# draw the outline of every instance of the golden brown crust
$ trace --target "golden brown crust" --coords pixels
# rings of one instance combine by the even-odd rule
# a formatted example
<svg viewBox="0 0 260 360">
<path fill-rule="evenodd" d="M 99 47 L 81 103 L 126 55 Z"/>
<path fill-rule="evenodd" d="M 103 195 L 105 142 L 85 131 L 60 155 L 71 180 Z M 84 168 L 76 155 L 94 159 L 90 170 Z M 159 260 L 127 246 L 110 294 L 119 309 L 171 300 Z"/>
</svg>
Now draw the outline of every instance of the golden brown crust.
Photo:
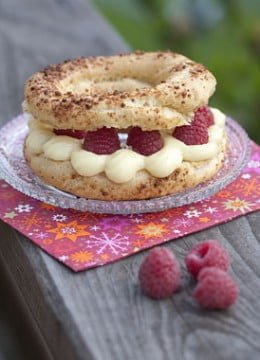
<svg viewBox="0 0 260 360">
<path fill-rule="evenodd" d="M 111 181 L 103 174 L 90 177 L 83 177 L 77 174 L 71 165 L 70 161 L 64 161 L 60 162 L 47 159 L 43 154 L 39 155 L 32 154 L 25 146 L 25 156 L 32 170 L 43 180 L 47 183 L 67 192 L 71 193 L 84 198 L 106 200 L 130 200 L 145 199 L 178 193 L 186 189 L 191 188 L 213 177 L 221 167 L 224 160 L 226 141 L 224 137 L 218 154 L 214 159 L 197 162 L 183 162 L 181 166 L 169 176 L 165 178 L 156 178 L 152 176 L 146 171 L 142 171 L 138 172 L 133 180 L 123 184 L 116 184 Z"/>
<path fill-rule="evenodd" d="M 109 127 L 124 128 L 137 125 L 147 130 L 152 129 L 168 129 L 186 122 L 187 116 L 199 106 L 207 103 L 209 98 L 215 90 L 216 81 L 213 75 L 202 65 L 192 61 L 184 56 L 170 52 L 161 52 L 145 53 L 134 53 L 104 57 L 82 58 L 56 65 L 52 65 L 33 75 L 27 81 L 25 87 L 25 109 L 37 119 L 58 128 L 68 128 L 90 130 L 105 126 Z"/>
</svg>

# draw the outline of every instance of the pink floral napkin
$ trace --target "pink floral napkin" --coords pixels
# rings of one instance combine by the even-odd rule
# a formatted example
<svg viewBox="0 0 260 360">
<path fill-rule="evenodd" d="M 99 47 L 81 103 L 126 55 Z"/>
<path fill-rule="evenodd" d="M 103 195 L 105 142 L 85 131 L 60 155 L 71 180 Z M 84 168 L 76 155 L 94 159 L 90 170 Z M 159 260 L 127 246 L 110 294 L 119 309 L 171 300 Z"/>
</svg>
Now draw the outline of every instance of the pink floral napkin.
<svg viewBox="0 0 260 360">
<path fill-rule="evenodd" d="M 157 213 L 130 215 L 104 215 L 80 212 L 75 210 L 67 210 L 40 202 L 25 195 L 15 190 L 2 180 L 0 180 L 0 218 L 5 222 L 25 235 L 33 242 L 49 254 L 75 271 L 81 271 L 115 261 L 145 249 L 207 228 L 230 220 L 237 217 L 260 209 L 260 146 L 253 144 L 251 158 L 246 167 L 236 180 L 217 194 L 203 201 Z"/>
</svg>

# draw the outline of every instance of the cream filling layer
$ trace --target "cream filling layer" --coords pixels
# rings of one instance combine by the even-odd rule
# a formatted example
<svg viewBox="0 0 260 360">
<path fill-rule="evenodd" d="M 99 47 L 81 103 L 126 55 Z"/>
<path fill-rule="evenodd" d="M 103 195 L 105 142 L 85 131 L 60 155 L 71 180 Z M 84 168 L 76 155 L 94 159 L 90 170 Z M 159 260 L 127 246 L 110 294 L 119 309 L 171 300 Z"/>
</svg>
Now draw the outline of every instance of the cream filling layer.
<svg viewBox="0 0 260 360">
<path fill-rule="evenodd" d="M 209 136 L 209 143 L 200 145 L 187 145 L 168 134 L 162 134 L 164 141 L 164 145 L 161 150 L 149 156 L 144 156 L 135 152 L 130 149 L 121 149 L 110 155 L 98 155 L 82 149 L 82 141 L 68 136 L 55 135 L 50 127 L 33 119 L 29 122 L 30 131 L 26 141 L 26 144 L 30 151 L 36 154 L 44 153 L 47 158 L 56 161 L 66 161 L 70 160 L 72 166 L 79 175 L 84 176 L 93 176 L 105 172 L 106 176 L 112 181 L 116 183 L 124 183 L 130 181 L 136 174 L 139 170 L 146 170 L 155 177 L 159 178 L 163 178 L 168 176 L 179 167 L 183 161 L 199 161 L 211 159 L 216 156 L 219 150 L 219 145 L 224 135 L 225 119 L 225 115 L 217 109 L 211 107 L 214 117 L 214 125 L 208 128 Z"/>
</svg>

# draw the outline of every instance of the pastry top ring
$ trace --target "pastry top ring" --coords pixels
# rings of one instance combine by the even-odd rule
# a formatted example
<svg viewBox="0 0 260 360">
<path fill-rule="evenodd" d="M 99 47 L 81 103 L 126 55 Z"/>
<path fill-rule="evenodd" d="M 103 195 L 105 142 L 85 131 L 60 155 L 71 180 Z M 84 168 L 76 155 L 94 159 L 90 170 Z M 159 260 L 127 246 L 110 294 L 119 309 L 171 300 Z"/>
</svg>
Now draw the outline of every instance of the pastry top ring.
<svg viewBox="0 0 260 360">
<path fill-rule="evenodd" d="M 94 130 L 105 126 L 123 129 L 133 126 L 138 126 L 145 130 L 165 130 L 188 123 L 195 109 L 208 103 L 209 98 L 215 90 L 216 81 L 213 75 L 204 66 L 193 61 L 182 55 L 171 52 L 152 52 L 148 53 L 137 52 L 127 54 L 104 57 L 93 57 L 81 58 L 56 65 L 52 65 L 31 76 L 25 84 L 25 110 L 38 120 L 59 129 Z"/>
</svg>

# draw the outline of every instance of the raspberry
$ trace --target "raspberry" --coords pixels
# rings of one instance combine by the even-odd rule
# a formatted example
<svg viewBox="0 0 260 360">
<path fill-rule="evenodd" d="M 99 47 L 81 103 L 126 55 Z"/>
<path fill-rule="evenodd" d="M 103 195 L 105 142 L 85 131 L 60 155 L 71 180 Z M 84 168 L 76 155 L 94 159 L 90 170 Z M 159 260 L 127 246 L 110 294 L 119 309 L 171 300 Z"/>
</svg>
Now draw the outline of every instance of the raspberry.
<svg viewBox="0 0 260 360">
<path fill-rule="evenodd" d="M 160 150 L 163 146 L 163 140 L 159 131 L 154 130 L 152 131 L 144 131 L 140 128 L 138 127 L 134 127 L 130 130 L 127 141 L 127 145 L 131 146 L 133 150 L 145 156 L 150 155 Z"/>
<path fill-rule="evenodd" d="M 147 256 L 142 263 L 139 270 L 139 280 L 141 288 L 146 295 L 154 299 L 161 299 L 166 298 L 173 294 L 176 290 L 180 283 L 180 269 L 179 264 L 174 255 L 171 251 L 165 248 L 157 247 L 151 250 L 150 250 Z"/>
<path fill-rule="evenodd" d="M 83 139 L 85 137 L 86 133 L 85 131 L 81 130 L 65 129 L 54 129 L 54 133 L 57 135 L 64 135 L 72 137 L 79 139 Z"/>
<path fill-rule="evenodd" d="M 183 142 L 187 145 L 195 145 L 206 144 L 208 141 L 208 131 L 206 127 L 194 125 L 192 124 L 190 125 L 185 125 L 176 127 L 172 135 L 177 139 Z"/>
<path fill-rule="evenodd" d="M 185 262 L 188 270 L 195 278 L 203 267 L 216 267 L 225 271 L 228 269 L 230 263 L 228 254 L 226 251 L 217 240 L 209 240 L 197 244 L 193 247 L 186 257 Z"/>
<path fill-rule="evenodd" d="M 236 300 L 239 292 L 238 287 L 234 280 L 224 271 L 218 268 L 213 267 L 209 267 L 201 270 L 198 277 L 198 283 L 193 293 L 194 297 L 201 307 L 209 309 L 224 309 L 228 307 L 233 304 Z"/>
<path fill-rule="evenodd" d="M 98 154 L 111 154 L 117 150 L 120 149 L 120 142 L 116 129 L 103 127 L 103 128 L 99 129 L 95 131 L 89 131 L 86 133 L 85 140 L 83 146 L 84 149 L 91 152 Z"/>
<path fill-rule="evenodd" d="M 205 106 L 200 106 L 196 111 L 193 118 L 192 125 L 207 127 L 208 127 L 214 124 L 214 117 L 209 107 Z"/>
</svg>

